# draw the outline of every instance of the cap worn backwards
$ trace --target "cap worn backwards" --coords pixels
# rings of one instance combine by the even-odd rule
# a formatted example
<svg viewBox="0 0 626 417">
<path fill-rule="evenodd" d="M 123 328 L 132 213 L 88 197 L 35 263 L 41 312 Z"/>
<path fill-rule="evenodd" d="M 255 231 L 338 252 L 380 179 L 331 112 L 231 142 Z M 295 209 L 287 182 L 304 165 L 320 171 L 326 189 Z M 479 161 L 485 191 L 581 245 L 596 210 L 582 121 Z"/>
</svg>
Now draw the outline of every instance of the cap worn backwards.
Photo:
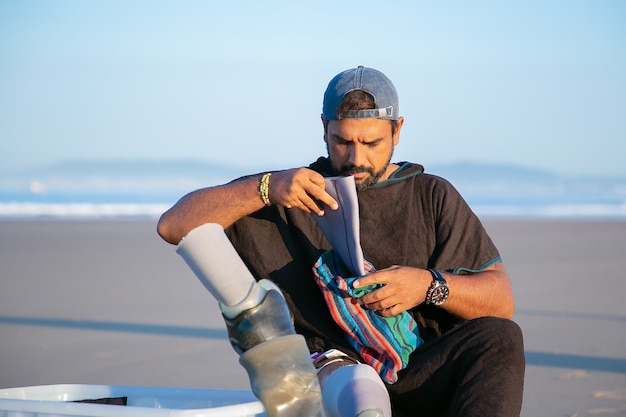
<svg viewBox="0 0 626 417">
<path fill-rule="evenodd" d="M 335 76 L 330 82 L 324 94 L 323 109 L 322 116 L 327 120 L 338 120 L 337 110 L 343 99 L 346 94 L 352 91 L 361 90 L 366 92 L 373 96 L 376 107 L 375 109 L 361 110 L 351 110 L 340 118 L 373 118 L 389 120 L 397 120 L 399 116 L 399 101 L 397 92 L 392 82 L 380 71 L 362 66 L 358 67 L 344 71 Z"/>
</svg>

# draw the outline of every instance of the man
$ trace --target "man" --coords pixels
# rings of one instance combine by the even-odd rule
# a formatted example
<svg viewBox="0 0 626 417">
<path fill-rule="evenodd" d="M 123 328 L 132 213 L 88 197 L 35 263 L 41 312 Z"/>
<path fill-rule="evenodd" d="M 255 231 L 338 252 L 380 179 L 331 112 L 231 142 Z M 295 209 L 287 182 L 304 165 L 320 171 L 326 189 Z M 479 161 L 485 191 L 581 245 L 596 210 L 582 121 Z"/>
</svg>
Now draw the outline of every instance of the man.
<svg viewBox="0 0 626 417">
<path fill-rule="evenodd" d="M 376 270 L 351 281 L 352 289 L 375 288 L 356 299 L 354 306 L 388 319 L 407 315 L 417 323 L 420 340 L 409 353 L 408 362 L 384 385 L 389 393 L 394 416 L 518 416 L 521 408 L 524 367 L 522 332 L 512 320 L 514 302 L 510 282 L 497 250 L 477 218 L 454 188 L 446 180 L 424 173 L 421 165 L 409 163 L 391 163 L 394 147 L 398 144 L 404 120 L 399 114 L 397 93 L 391 81 L 382 73 L 370 68 L 358 67 L 340 73 L 331 80 L 324 96 L 322 120 L 328 157 L 319 159 L 308 167 L 248 176 L 224 185 L 198 190 L 185 196 L 160 218 L 158 232 L 168 242 L 177 244 L 192 230 L 206 223 L 217 223 L 225 229 L 233 245 L 256 280 L 266 279 L 276 283 L 284 295 L 294 320 L 296 332 L 304 336 L 311 353 L 338 352 L 344 356 L 345 363 L 371 363 L 350 340 L 337 317 L 332 315 L 312 269 L 332 247 L 316 223 L 316 217 L 340 208 L 340 204 L 328 192 L 326 178 L 336 176 L 353 176 L 358 195 L 360 242 L 364 257 Z"/>
</svg>

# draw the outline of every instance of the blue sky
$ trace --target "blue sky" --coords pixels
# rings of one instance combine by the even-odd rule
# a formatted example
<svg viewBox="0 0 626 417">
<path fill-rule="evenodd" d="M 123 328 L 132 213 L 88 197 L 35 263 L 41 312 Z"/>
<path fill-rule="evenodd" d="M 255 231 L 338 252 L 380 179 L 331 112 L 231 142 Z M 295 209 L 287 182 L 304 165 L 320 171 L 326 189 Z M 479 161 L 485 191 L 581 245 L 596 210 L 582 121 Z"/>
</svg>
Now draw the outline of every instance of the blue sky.
<svg viewBox="0 0 626 417">
<path fill-rule="evenodd" d="M 521 165 L 564 174 L 626 177 L 626 1 L 479 1 L 449 2 L 415 1 L 328 1 L 304 2 L 282 1 L 64 1 L 0 0 L 0 171 L 25 169 L 72 159 L 198 159 L 254 168 L 285 168 L 307 164 L 325 151 L 320 120 L 322 94 L 328 81 L 339 71 L 362 64 L 383 70 L 395 83 L 400 95 L 400 111 L 406 120 L 394 160 L 409 160 L 427 165 L 466 161 Z"/>
</svg>

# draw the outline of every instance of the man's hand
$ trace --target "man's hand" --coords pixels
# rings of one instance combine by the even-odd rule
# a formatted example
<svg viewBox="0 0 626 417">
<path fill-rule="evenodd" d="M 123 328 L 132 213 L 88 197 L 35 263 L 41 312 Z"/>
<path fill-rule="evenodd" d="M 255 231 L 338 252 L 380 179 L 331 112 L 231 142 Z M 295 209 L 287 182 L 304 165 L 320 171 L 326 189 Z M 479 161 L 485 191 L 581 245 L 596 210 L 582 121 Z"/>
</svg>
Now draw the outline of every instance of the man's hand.
<svg viewBox="0 0 626 417">
<path fill-rule="evenodd" d="M 502 264 L 498 262 L 481 271 L 470 275 L 456 275 L 448 273 L 442 273 L 447 282 L 450 289 L 450 297 L 440 307 L 462 319 L 469 320 L 479 317 L 490 316 L 506 318 L 512 318 L 514 310 L 514 303 L 512 291 L 508 276 Z M 359 302 L 366 308 L 379 311 L 385 317 L 392 316 L 415 307 L 424 302 L 426 293 L 432 282 L 432 277 L 429 271 L 417 268 L 402 266 L 393 266 L 358 279 L 355 283 L 355 287 L 363 287 L 375 284 L 384 284 L 384 286 L 360 298 Z"/>
<path fill-rule="evenodd" d="M 359 302 L 366 308 L 379 311 L 382 316 L 387 317 L 393 316 L 417 306 L 424 301 L 426 293 L 432 280 L 432 276 L 428 271 L 416 268 L 404 266 L 393 266 L 358 279 L 354 284 L 355 288 L 378 284 L 384 284 L 384 286 L 359 298 Z"/>
<path fill-rule="evenodd" d="M 321 217 L 324 213 L 321 203 L 326 204 L 334 210 L 338 209 L 338 204 L 325 190 L 325 185 L 323 176 L 316 172 L 307 168 L 297 168 L 273 173 L 270 179 L 269 188 L 269 199 L 272 204 L 283 206 L 287 208 L 297 208 L 309 213 L 313 212 Z"/>
</svg>

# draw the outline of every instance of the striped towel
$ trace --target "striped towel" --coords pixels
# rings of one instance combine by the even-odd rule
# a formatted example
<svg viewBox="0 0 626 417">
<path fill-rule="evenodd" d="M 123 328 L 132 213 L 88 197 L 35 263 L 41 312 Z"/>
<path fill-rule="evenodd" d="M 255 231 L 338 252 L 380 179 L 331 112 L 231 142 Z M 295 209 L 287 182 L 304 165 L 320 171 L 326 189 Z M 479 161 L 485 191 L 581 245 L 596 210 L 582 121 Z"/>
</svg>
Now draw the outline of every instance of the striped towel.
<svg viewBox="0 0 626 417">
<path fill-rule="evenodd" d="M 385 382 L 392 384 L 397 381 L 397 372 L 407 366 L 409 355 L 423 342 L 419 335 L 417 324 L 406 311 L 391 317 L 383 317 L 378 312 L 364 308 L 357 302 L 358 298 L 382 286 L 378 285 L 354 289 L 352 285 L 358 277 L 344 277 L 349 274 L 347 268 L 333 250 L 326 252 L 318 259 L 313 268 L 314 277 L 321 290 L 332 316 L 335 321 L 345 332 L 347 340 L 354 349 L 358 351 L 364 362 L 373 367 Z M 366 274 L 376 271 L 369 262 L 364 261 Z"/>
</svg>

